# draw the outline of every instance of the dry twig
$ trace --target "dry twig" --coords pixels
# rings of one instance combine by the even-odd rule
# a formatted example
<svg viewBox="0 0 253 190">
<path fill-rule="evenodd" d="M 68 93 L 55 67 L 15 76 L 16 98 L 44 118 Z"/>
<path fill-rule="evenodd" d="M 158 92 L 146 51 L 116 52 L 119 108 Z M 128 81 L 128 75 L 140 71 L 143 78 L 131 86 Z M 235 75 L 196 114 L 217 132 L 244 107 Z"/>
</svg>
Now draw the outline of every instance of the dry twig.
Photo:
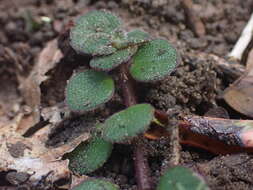
<svg viewBox="0 0 253 190">
<path fill-rule="evenodd" d="M 187 23 L 189 27 L 194 33 L 197 37 L 200 37 L 205 35 L 206 33 L 205 27 L 203 23 L 200 18 L 196 15 L 193 9 L 193 4 L 192 0 L 182 0 L 182 4 L 185 14 L 185 18 L 187 19 Z"/>
<path fill-rule="evenodd" d="M 241 61 L 243 54 L 250 42 L 252 38 L 253 30 L 253 14 L 252 14 L 247 24 L 242 32 L 240 37 L 239 38 L 232 51 L 230 52 L 228 56 L 232 59 L 236 60 Z"/>
</svg>

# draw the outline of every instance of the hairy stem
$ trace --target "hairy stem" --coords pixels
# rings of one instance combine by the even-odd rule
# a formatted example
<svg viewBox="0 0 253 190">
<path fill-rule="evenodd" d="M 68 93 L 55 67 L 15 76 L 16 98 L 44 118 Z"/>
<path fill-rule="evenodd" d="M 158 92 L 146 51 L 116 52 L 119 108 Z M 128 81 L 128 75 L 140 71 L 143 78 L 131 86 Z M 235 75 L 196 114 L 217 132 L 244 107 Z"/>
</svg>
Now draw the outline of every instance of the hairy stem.
<svg viewBox="0 0 253 190">
<path fill-rule="evenodd" d="M 149 190 L 153 189 L 151 188 L 152 186 L 150 178 L 150 169 L 148 163 L 148 161 L 145 155 L 145 153 L 144 146 L 141 144 L 137 142 L 136 143 L 134 149 L 134 160 L 135 172 L 135 176 L 137 180 L 138 190 Z"/>
<path fill-rule="evenodd" d="M 133 85 L 133 81 L 132 80 L 129 76 L 128 71 L 127 64 L 123 64 L 120 68 L 120 77 L 121 87 L 123 92 L 124 104 L 128 107 L 137 104 L 137 100 L 134 89 Z"/>
<path fill-rule="evenodd" d="M 133 158 L 134 156 L 135 175 L 137 182 L 138 190 L 151 190 L 152 186 L 150 178 L 150 169 L 148 165 L 148 161 L 146 155 L 145 157 L 145 153 L 143 145 L 137 141 L 135 142 L 134 153 Z M 124 102 L 127 107 L 137 104 L 137 99 L 135 93 L 132 79 L 129 77 L 128 70 L 128 66 L 127 64 L 123 64 L 120 68 L 120 78 L 121 86 L 123 93 Z"/>
</svg>

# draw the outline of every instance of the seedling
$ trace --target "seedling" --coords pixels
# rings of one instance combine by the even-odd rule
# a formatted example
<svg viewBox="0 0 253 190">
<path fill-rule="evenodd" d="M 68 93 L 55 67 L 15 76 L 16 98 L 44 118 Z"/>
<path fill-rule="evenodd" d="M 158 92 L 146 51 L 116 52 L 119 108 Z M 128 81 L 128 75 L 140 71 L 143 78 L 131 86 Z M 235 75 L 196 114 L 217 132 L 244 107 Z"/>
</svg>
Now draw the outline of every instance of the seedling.
<svg viewBox="0 0 253 190">
<path fill-rule="evenodd" d="M 71 45 L 76 52 L 83 54 L 89 54 L 93 56 L 89 64 L 91 69 L 74 74 L 69 81 L 66 88 L 66 102 L 70 109 L 74 111 L 89 111 L 93 110 L 109 101 L 113 96 L 115 89 L 113 78 L 107 72 L 118 69 L 119 78 L 121 83 L 126 109 L 114 114 L 103 122 L 98 124 L 95 128 L 94 136 L 88 145 L 82 144 L 77 147 L 74 151 L 67 156 L 70 160 L 70 167 L 73 172 L 80 174 L 87 174 L 94 171 L 103 165 L 108 158 L 111 152 L 113 143 L 138 142 L 137 137 L 148 129 L 151 123 L 158 120 L 155 116 L 155 110 L 152 105 L 146 103 L 138 104 L 135 95 L 134 89 L 132 84 L 133 79 L 137 82 L 153 82 L 158 81 L 166 77 L 174 70 L 178 63 L 178 57 L 177 52 L 169 42 L 163 39 L 154 39 L 148 34 L 140 30 L 134 30 L 127 33 L 122 29 L 121 22 L 115 15 L 105 11 L 93 11 L 79 18 L 70 32 L 70 41 Z M 149 181 L 141 177 L 147 174 L 139 174 L 145 172 L 146 168 L 136 168 L 138 188 L 144 190 L 142 181 Z M 145 156 L 135 155 L 136 167 L 142 167 L 140 162 L 144 162 Z M 96 183 L 99 181 L 86 181 L 82 187 L 86 187 L 88 183 Z M 143 151 L 136 150 L 135 154 L 143 154 Z"/>
<path fill-rule="evenodd" d="M 73 190 L 119 190 L 119 187 L 116 185 L 110 182 L 105 180 L 95 179 L 89 179 L 87 180 L 86 180 L 77 186 L 72 189 Z"/>
<path fill-rule="evenodd" d="M 86 174 L 91 172 L 97 169 L 103 165 L 106 160 L 107 160 L 111 153 L 113 145 L 109 142 L 106 141 L 101 138 L 99 138 L 95 137 L 95 138 L 91 140 L 89 144 L 86 146 L 85 144 L 81 144 L 73 151 L 68 155 L 68 157 L 71 161 L 69 166 L 72 171 L 75 172 L 79 174 Z"/>
<path fill-rule="evenodd" d="M 167 190 L 171 189 L 176 190 L 209 190 L 208 186 L 207 186 L 202 178 L 198 175 L 189 169 L 181 166 L 178 166 L 171 169 L 167 170 L 161 178 L 158 185 L 157 190 Z"/>
</svg>

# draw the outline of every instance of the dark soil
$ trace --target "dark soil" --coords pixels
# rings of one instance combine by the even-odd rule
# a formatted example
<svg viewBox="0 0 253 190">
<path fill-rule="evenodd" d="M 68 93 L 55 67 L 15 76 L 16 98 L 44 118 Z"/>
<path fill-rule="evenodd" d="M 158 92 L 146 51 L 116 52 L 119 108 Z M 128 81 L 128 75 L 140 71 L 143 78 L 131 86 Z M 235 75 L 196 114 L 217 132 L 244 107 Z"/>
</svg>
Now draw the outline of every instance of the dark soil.
<svg viewBox="0 0 253 190">
<path fill-rule="evenodd" d="M 194 9 L 205 25 L 206 35 L 199 38 L 188 28 L 183 9 L 178 0 L 163 0 L 159 1 L 143 0 L 118 0 L 106 2 L 102 1 L 76 0 L 24 0 L 20 1 L 10 0 L 2 0 L 0 4 L 0 77 L 1 81 L 0 86 L 5 91 L 0 91 L 0 98 L 4 101 L 0 101 L 0 117 L 5 118 L 12 118 L 15 114 L 15 104 L 25 104 L 18 90 L 19 77 L 27 77 L 36 61 L 37 56 L 48 41 L 55 38 L 59 38 L 59 45 L 65 56 L 55 68 L 47 73 L 52 78 L 42 83 L 42 107 L 52 106 L 64 102 L 64 91 L 67 81 L 74 71 L 81 66 L 86 68 L 90 58 L 78 55 L 69 47 L 67 35 L 69 21 L 73 20 L 78 15 L 91 9 L 108 9 L 121 17 L 127 30 L 134 28 L 141 28 L 154 36 L 168 39 L 179 50 L 182 60 L 177 69 L 167 78 L 157 83 L 149 85 L 144 84 L 137 89 L 139 102 L 149 102 L 157 108 L 162 110 L 177 113 L 203 115 L 212 108 L 219 106 L 225 106 L 223 102 L 218 100 L 220 94 L 228 84 L 219 71 L 214 66 L 214 60 L 208 57 L 204 58 L 198 57 L 198 52 L 212 53 L 224 58 L 234 45 L 242 30 L 249 18 L 252 11 L 253 4 L 251 0 L 195 0 Z M 239 154 L 222 156 L 212 154 L 196 148 L 183 146 L 181 152 L 180 163 L 193 169 L 203 176 L 212 190 L 253 190 L 253 159 L 251 154 Z M 58 146 L 74 138 L 83 132 L 91 130 L 94 123 L 102 120 L 123 107 L 119 91 L 114 98 L 102 108 L 93 113 L 83 114 L 72 114 L 71 118 L 62 122 L 52 133 L 48 142 L 48 146 Z M 90 176 L 108 178 L 120 185 L 122 190 L 137 190 L 132 159 L 132 147 L 128 145 L 116 145 L 108 162 L 100 169 Z M 158 181 L 166 155 L 170 155 L 170 144 L 169 139 L 163 138 L 157 141 L 143 140 L 149 155 L 149 163 L 151 167 L 154 184 Z M 41 21 L 42 15 L 51 18 L 52 22 L 48 23 Z"/>
</svg>

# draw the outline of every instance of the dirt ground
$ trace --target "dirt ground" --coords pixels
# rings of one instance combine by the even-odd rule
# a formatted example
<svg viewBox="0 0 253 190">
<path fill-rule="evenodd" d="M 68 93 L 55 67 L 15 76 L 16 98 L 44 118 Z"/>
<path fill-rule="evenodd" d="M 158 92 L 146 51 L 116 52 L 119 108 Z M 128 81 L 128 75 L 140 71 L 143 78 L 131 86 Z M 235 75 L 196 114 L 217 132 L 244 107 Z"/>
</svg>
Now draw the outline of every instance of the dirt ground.
<svg viewBox="0 0 253 190">
<path fill-rule="evenodd" d="M 64 104 L 64 93 L 66 84 L 72 73 L 80 67 L 86 67 L 91 57 L 79 56 L 69 47 L 67 34 L 69 23 L 79 15 L 93 9 L 107 9 L 120 16 L 127 30 L 134 28 L 141 28 L 155 37 L 167 38 L 178 50 L 182 60 L 180 64 L 170 77 L 155 84 L 144 84 L 137 89 L 139 102 L 147 102 L 164 111 L 171 111 L 182 114 L 190 114 L 203 115 L 209 110 L 217 106 L 224 107 L 228 111 L 230 118 L 241 118 L 241 115 L 230 108 L 221 100 L 219 95 L 233 80 L 229 81 L 215 65 L 215 60 L 208 54 L 213 54 L 225 58 L 234 46 L 252 11 L 253 5 L 252 0 L 194 0 L 194 10 L 204 23 L 206 34 L 200 37 L 195 35 L 187 23 L 183 8 L 178 0 L 162 0 L 158 1 L 144 0 L 115 0 L 107 1 L 95 0 L 24 0 L 20 1 L 10 0 L 0 0 L 0 118 L 0 122 L 4 123 L 16 116 L 20 107 L 24 108 L 27 104 L 20 89 L 20 81 L 29 76 L 42 50 L 49 41 L 57 38 L 59 47 L 63 53 L 63 57 L 58 65 L 45 74 L 51 77 L 41 83 L 41 102 L 40 109 Z M 213 190 L 253 190 L 253 159 L 251 154 L 244 153 L 227 155 L 216 155 L 201 149 L 182 145 L 180 163 L 191 168 L 203 176 L 209 186 Z M 115 96 L 105 107 L 94 112 L 85 114 L 73 113 L 70 118 L 63 121 L 51 132 L 50 137 L 46 144 L 50 147 L 56 147 L 74 139 L 81 133 L 89 131 L 96 121 L 101 121 L 113 113 L 123 108 L 120 92 L 116 92 Z M 120 186 L 122 190 L 137 190 L 136 182 L 134 178 L 134 166 L 131 158 L 132 150 L 131 145 L 116 145 L 109 160 L 102 168 L 91 174 L 91 176 L 106 178 L 110 179 Z M 149 163 L 151 167 L 153 181 L 157 182 L 161 172 L 161 168 L 166 157 L 170 152 L 170 144 L 169 139 L 164 138 L 154 141 L 148 140 L 144 142 L 150 156 Z M 0 187 L 12 185 L 6 180 L 6 175 L 4 171 L 0 176 Z M 206 57 L 198 56 L 200 51 L 206 53 Z M 50 23 L 45 19 L 50 17 Z"/>
</svg>

